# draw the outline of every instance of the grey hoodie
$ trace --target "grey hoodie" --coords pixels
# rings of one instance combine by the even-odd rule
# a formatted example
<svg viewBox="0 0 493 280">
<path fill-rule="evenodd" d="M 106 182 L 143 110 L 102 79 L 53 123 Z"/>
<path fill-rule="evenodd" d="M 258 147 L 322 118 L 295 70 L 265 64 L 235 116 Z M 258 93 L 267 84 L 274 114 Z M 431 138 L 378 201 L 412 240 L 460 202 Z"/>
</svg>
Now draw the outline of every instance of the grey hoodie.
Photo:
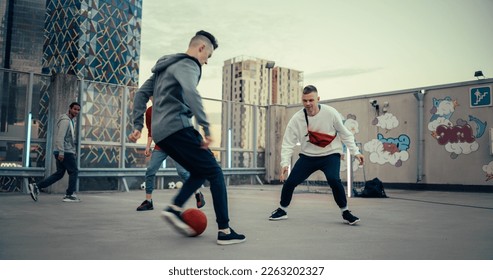
<svg viewBox="0 0 493 280">
<path fill-rule="evenodd" d="M 63 114 L 58 117 L 57 123 L 57 129 L 55 137 L 55 145 L 54 152 L 69 153 L 76 154 L 75 138 L 74 125 L 72 121 L 67 114 Z"/>
<path fill-rule="evenodd" d="M 157 143 L 174 133 L 186 127 L 193 127 L 192 118 L 194 115 L 199 125 L 203 128 L 204 136 L 210 136 L 209 125 L 203 106 L 201 97 L 196 88 L 200 80 L 201 74 L 201 65 L 197 59 L 181 52 L 180 54 L 167 55 L 160 58 L 152 69 L 153 74 L 139 89 L 136 93 L 134 99 L 133 119 L 134 129 L 142 131 L 147 102 L 151 96 L 153 96 L 152 127 L 152 134 L 154 142 Z"/>
</svg>

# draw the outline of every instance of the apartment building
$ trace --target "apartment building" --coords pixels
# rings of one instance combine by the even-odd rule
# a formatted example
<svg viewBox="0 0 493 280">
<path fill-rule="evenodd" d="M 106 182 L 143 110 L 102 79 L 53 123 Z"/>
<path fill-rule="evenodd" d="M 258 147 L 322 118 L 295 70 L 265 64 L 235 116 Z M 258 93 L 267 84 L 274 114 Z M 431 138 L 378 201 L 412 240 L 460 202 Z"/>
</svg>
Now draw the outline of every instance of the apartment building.
<svg viewBox="0 0 493 280">
<path fill-rule="evenodd" d="M 275 66 L 273 62 L 265 59 L 244 56 L 240 56 L 225 61 L 223 67 L 223 81 L 222 100 L 229 101 L 223 104 L 222 115 L 222 125 L 221 146 L 231 145 L 233 151 L 229 163 L 238 167 L 259 167 L 265 165 L 265 150 L 268 145 L 266 135 L 267 129 L 267 106 L 276 105 L 287 105 L 299 103 L 303 84 L 303 72 L 285 67 Z M 235 153 L 235 148 L 248 150 Z"/>
</svg>

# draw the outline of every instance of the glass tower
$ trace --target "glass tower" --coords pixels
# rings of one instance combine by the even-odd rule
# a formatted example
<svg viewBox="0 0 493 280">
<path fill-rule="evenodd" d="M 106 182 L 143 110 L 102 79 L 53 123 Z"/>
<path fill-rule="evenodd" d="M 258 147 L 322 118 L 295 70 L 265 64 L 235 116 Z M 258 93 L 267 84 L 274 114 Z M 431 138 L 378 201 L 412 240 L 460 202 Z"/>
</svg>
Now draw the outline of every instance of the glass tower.
<svg viewBox="0 0 493 280">
<path fill-rule="evenodd" d="M 46 74 L 62 73 L 76 75 L 79 79 L 130 86 L 137 86 L 138 82 L 142 5 L 142 0 L 46 0 L 45 40 L 43 45 L 44 53 L 41 71 Z"/>
<path fill-rule="evenodd" d="M 3 68 L 21 71 L 40 73 L 43 53 L 44 28 L 45 12 L 45 2 L 37 0 L 1 0 L 0 5 L 0 67 Z"/>
</svg>

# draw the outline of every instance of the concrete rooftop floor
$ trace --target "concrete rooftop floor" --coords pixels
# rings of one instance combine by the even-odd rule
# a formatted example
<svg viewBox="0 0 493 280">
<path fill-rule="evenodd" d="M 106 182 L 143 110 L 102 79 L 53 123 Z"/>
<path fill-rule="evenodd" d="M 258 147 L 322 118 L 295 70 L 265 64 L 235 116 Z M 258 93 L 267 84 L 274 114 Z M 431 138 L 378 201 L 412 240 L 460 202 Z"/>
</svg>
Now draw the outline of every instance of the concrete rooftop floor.
<svg viewBox="0 0 493 280">
<path fill-rule="evenodd" d="M 154 191 L 154 211 L 137 212 L 136 207 L 145 199 L 144 191 L 118 192 L 80 192 L 81 203 L 65 203 L 61 201 L 62 195 L 41 193 L 38 202 L 32 201 L 29 195 L 18 193 L 0 193 L 0 259 L 7 260 L 279 260 L 493 260 L 493 193 L 481 193 L 386 190 L 389 198 L 348 198 L 350 210 L 362 221 L 353 227 L 343 223 L 340 212 L 326 187 L 298 187 L 288 212 L 289 219 L 280 221 L 269 221 L 268 216 L 278 205 L 281 186 L 264 185 L 260 186 L 230 186 L 228 191 L 231 227 L 247 236 L 247 242 L 238 245 L 220 246 L 216 244 L 217 231 L 209 188 L 203 189 L 207 203 L 203 209 L 208 218 L 208 228 L 201 236 L 193 238 L 181 236 L 160 218 L 161 209 L 170 202 L 177 190 L 169 189 Z M 193 197 L 185 206 L 195 207 Z"/>
</svg>

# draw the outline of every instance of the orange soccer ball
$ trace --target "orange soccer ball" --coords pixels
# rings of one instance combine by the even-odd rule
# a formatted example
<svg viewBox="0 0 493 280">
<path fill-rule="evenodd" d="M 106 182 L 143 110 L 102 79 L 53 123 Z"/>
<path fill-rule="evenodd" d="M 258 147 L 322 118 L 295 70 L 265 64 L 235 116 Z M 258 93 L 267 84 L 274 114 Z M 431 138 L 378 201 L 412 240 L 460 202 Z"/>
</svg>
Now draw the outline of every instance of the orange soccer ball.
<svg viewBox="0 0 493 280">
<path fill-rule="evenodd" d="M 198 209 L 194 208 L 190 208 L 182 212 L 181 216 L 184 222 L 188 225 L 194 230 L 196 234 L 192 236 L 198 236 L 204 232 L 207 226 L 207 218 L 205 214 L 205 213 Z"/>
</svg>

